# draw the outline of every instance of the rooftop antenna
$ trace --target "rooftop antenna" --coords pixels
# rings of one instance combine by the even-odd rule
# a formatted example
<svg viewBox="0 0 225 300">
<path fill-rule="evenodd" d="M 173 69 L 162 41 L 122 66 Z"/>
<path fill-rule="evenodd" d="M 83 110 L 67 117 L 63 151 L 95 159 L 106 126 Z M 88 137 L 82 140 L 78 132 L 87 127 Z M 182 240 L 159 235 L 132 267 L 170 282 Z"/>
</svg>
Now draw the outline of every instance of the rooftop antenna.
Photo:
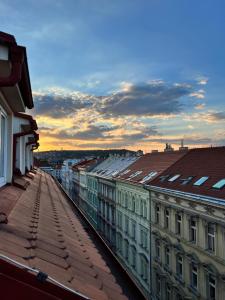
<svg viewBox="0 0 225 300">
<path fill-rule="evenodd" d="M 185 147 L 184 146 L 184 139 L 181 139 L 181 148 Z"/>
</svg>

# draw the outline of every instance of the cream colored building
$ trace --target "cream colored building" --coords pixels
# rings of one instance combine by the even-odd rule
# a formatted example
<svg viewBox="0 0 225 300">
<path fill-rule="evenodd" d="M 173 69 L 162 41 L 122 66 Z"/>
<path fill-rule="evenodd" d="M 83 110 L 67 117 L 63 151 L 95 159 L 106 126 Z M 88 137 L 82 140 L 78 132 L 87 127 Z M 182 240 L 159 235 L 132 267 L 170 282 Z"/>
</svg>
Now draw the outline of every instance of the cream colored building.
<svg viewBox="0 0 225 300">
<path fill-rule="evenodd" d="M 175 299 L 225 300 L 225 193 L 224 189 L 225 185 L 225 168 L 222 167 L 225 157 L 225 147 L 210 149 L 196 149 L 192 150 L 172 167 L 168 169 L 158 178 L 152 182 L 150 187 L 151 213 L 152 266 L 152 283 L 153 299 L 160 299 L 164 300 Z"/>
</svg>

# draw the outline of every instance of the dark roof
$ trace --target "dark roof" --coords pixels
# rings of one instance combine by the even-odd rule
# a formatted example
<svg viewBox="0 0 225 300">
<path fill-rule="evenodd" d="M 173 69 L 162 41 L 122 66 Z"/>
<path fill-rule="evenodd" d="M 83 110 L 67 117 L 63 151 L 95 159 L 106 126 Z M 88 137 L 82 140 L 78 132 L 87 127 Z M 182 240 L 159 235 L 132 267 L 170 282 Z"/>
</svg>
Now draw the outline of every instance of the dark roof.
<svg viewBox="0 0 225 300">
<path fill-rule="evenodd" d="M 84 160 L 73 165 L 72 168 L 73 170 L 77 170 L 86 169 L 91 166 L 94 166 L 98 161 L 98 159 L 87 159 L 89 160 Z"/>
<path fill-rule="evenodd" d="M 142 183 L 146 184 L 150 182 L 155 177 L 166 169 L 183 156 L 186 152 L 184 151 L 173 151 L 169 152 L 155 152 L 146 154 L 141 157 L 135 162 L 126 169 L 121 172 L 116 178 L 127 181 L 140 184 Z M 145 181 L 147 175 L 152 172 L 158 172 L 150 179 Z M 141 173 L 137 175 L 130 179 L 128 178 L 137 172 L 140 171 Z"/>
<path fill-rule="evenodd" d="M 157 186 L 169 189 L 202 195 L 210 196 L 225 199 L 225 187 L 217 189 L 211 187 L 220 180 L 225 178 L 225 147 L 216 147 L 214 148 L 205 148 L 193 149 L 189 151 L 189 152 L 173 165 L 163 172 L 161 175 L 151 182 L 151 185 Z M 203 177 L 209 177 L 204 183 L 198 186 L 193 185 L 196 181 Z M 172 182 L 167 181 L 175 174 L 180 174 L 181 176 Z M 183 179 L 193 176 L 193 178 L 187 183 L 182 185 Z M 169 176 L 163 182 L 161 176 Z"/>
<path fill-rule="evenodd" d="M 0 78 L 0 87 L 6 87 L 13 86 L 17 84 L 19 85 L 20 90 L 25 106 L 30 109 L 34 107 L 33 102 L 31 87 L 29 72 L 27 59 L 26 48 L 22 46 L 17 45 L 16 41 L 14 36 L 0 31 L 0 43 L 8 47 L 9 49 L 9 58 L 12 65 L 11 73 L 9 77 L 5 78 Z"/>
<path fill-rule="evenodd" d="M 111 259 L 107 251 L 102 249 L 100 242 L 96 241 L 88 232 L 87 224 L 85 225 L 80 216 L 56 184 L 51 176 L 39 170 L 33 179 L 27 178 L 30 183 L 25 192 L 13 186 L 8 186 L 1 189 L 0 198 L 0 211 L 5 212 L 8 217 L 8 224 L 0 224 L 0 254 L 8 257 L 27 266 L 36 268 L 47 274 L 62 284 L 87 296 L 93 299 L 140 299 L 135 294 L 126 279 L 121 280 L 121 269 L 117 268 L 113 270 L 109 267 Z"/>
</svg>

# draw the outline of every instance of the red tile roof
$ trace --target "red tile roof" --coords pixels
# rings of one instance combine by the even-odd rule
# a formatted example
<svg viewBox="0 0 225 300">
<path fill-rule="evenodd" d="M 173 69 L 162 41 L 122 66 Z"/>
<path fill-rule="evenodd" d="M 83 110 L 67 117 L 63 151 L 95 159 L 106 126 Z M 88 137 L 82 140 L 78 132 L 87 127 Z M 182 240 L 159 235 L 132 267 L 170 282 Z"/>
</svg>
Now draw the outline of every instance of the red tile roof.
<svg viewBox="0 0 225 300">
<path fill-rule="evenodd" d="M 120 173 L 116 178 L 127 181 L 141 184 L 141 181 L 151 172 L 157 172 L 157 175 L 164 171 L 166 169 L 174 163 L 183 156 L 186 152 L 187 151 L 172 151 L 170 152 L 155 152 L 146 154 L 138 159 L 138 160 L 131 165 L 125 170 Z M 130 179 L 128 178 L 137 171 L 142 171 L 140 174 Z M 152 179 L 145 182 L 144 183 L 146 184 L 150 182 L 153 178 Z"/>
<path fill-rule="evenodd" d="M 225 147 L 217 147 L 213 148 L 205 148 L 193 149 L 191 150 L 177 162 L 162 173 L 161 176 L 170 175 L 170 179 L 173 175 L 180 174 L 181 176 L 173 182 L 169 182 L 167 179 L 161 182 L 160 176 L 151 182 L 151 185 L 157 186 L 169 189 L 202 195 L 210 196 L 225 199 L 225 187 L 217 189 L 211 187 L 220 180 L 225 178 Z M 202 177 L 206 177 L 210 177 L 202 185 L 198 186 L 195 186 L 192 184 Z M 184 185 L 180 184 L 183 182 L 180 180 L 186 178 L 193 175 L 193 179 L 188 183 Z"/>
<path fill-rule="evenodd" d="M 9 195 L 10 201 L 9 207 L 4 209 L 8 212 L 8 224 L 0 224 L 0 254 L 5 255 L 25 265 L 38 269 L 47 274 L 61 283 L 93 299 L 126 299 L 130 298 L 132 287 L 129 291 L 129 284 L 126 280 L 122 281 L 120 272 L 117 269 L 117 273 L 109 267 L 110 263 L 110 258 L 106 259 L 107 255 L 86 230 L 87 224 L 85 226 L 78 214 L 73 208 L 55 182 L 47 173 L 37 171 L 26 190 L 22 192 L 18 188 L 10 186 L 4 188 L 3 192 Z M 0 205 L 4 198 L 1 190 L 0 199 Z M 16 200 L 12 204 L 13 194 Z"/>
</svg>

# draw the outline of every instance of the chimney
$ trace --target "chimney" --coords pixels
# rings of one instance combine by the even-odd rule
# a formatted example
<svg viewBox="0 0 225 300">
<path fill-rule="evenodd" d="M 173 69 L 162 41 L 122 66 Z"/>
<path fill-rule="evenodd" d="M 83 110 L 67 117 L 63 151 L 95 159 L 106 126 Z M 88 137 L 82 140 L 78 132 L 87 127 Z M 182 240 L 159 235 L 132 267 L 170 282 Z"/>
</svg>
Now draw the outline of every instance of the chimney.
<svg viewBox="0 0 225 300">
<path fill-rule="evenodd" d="M 151 153 L 158 153 L 158 150 L 152 150 Z"/>
<path fill-rule="evenodd" d="M 165 146 L 164 152 L 170 152 L 174 151 L 174 150 L 171 145 L 172 144 L 166 143 L 166 148 Z"/>
<path fill-rule="evenodd" d="M 183 151 L 188 150 L 188 147 L 186 146 L 184 146 L 184 141 L 185 140 L 181 139 L 181 146 L 179 147 L 179 151 Z"/>
</svg>

